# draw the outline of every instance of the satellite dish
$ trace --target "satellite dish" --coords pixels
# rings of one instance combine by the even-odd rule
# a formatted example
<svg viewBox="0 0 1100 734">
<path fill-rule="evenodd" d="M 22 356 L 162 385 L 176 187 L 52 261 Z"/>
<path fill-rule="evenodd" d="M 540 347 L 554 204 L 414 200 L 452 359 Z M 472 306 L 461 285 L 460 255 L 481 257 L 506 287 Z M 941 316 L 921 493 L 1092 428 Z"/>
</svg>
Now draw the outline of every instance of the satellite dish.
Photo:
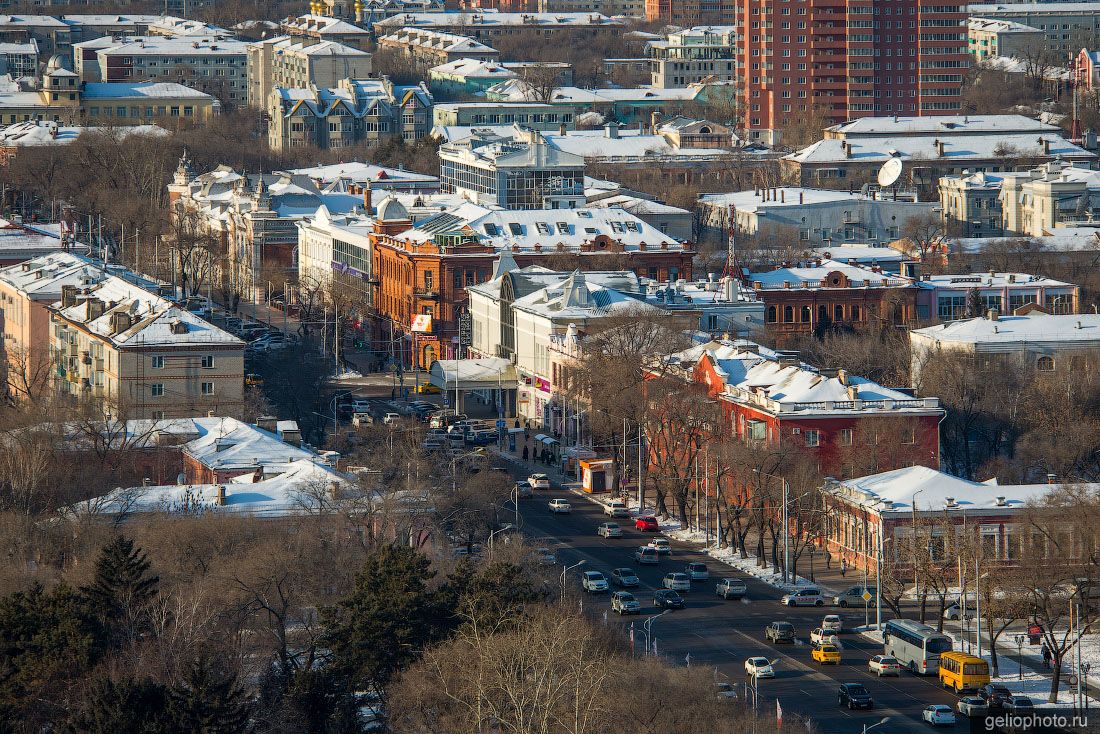
<svg viewBox="0 0 1100 734">
<path fill-rule="evenodd" d="M 878 173 L 877 178 L 878 183 L 881 187 L 886 188 L 891 186 L 898 182 L 903 172 L 903 162 L 897 158 L 891 158 L 883 164 Z"/>
</svg>

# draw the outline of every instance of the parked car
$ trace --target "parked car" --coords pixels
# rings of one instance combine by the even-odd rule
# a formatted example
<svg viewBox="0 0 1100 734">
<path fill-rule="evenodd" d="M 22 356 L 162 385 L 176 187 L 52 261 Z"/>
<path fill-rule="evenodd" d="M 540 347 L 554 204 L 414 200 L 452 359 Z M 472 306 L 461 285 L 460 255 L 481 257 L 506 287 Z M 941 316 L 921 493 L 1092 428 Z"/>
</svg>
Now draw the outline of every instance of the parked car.
<svg viewBox="0 0 1100 734">
<path fill-rule="evenodd" d="M 814 646 L 811 655 L 812 659 L 821 664 L 831 664 L 838 665 L 841 661 L 841 654 L 839 648 L 834 645 L 828 644 L 819 644 Z"/>
<path fill-rule="evenodd" d="M 641 614 L 641 604 L 632 593 L 624 591 L 613 592 L 611 599 L 611 610 L 617 612 L 621 615 L 628 614 Z"/>
<path fill-rule="evenodd" d="M 655 517 L 649 516 L 642 516 L 635 519 L 635 529 L 645 532 L 656 532 L 660 529 L 658 523 Z"/>
<path fill-rule="evenodd" d="M 556 556 L 549 548 L 541 547 L 536 550 L 534 555 L 538 563 L 545 565 L 556 565 Z"/>
<path fill-rule="evenodd" d="M 656 549 L 646 546 L 642 546 L 637 549 L 634 555 L 637 562 L 644 565 L 655 565 L 659 563 L 659 556 Z"/>
<path fill-rule="evenodd" d="M 1005 705 L 1004 709 L 1018 714 L 1023 713 L 1028 713 L 1034 710 L 1035 707 L 1033 702 L 1029 697 L 1020 695 L 1013 695 Z"/>
<path fill-rule="evenodd" d="M 955 716 L 951 708 L 945 705 L 929 705 L 922 710 L 922 720 L 934 726 L 941 725 L 954 725 L 956 721 Z"/>
<path fill-rule="evenodd" d="M 956 707 L 959 713 L 969 717 L 974 717 L 985 716 L 989 711 L 989 707 L 985 700 L 977 696 L 967 696 L 959 700 Z"/>
<path fill-rule="evenodd" d="M 968 601 L 964 616 L 962 604 L 958 600 L 948 604 L 944 609 L 943 616 L 944 620 L 959 620 L 962 618 L 972 619 L 975 617 L 976 607 L 974 601 Z"/>
<path fill-rule="evenodd" d="M 774 678 L 775 675 L 773 667 L 769 660 L 765 657 L 753 657 L 746 660 L 745 665 L 745 671 L 747 676 L 761 678 Z"/>
<path fill-rule="evenodd" d="M 865 590 L 863 586 L 853 586 L 832 598 L 833 605 L 838 606 L 842 608 L 852 606 L 856 607 L 873 606 L 875 603 L 875 590 L 872 586 L 866 589 L 872 597 L 868 602 L 863 599 L 863 595 Z"/>
<path fill-rule="evenodd" d="M 826 631 L 821 628 L 814 628 L 810 634 L 810 640 L 811 644 L 826 644 L 836 646 L 838 643 L 837 637 L 835 633 Z"/>
<path fill-rule="evenodd" d="M 351 411 L 354 413 L 371 413 L 372 406 L 370 401 L 360 399 L 352 400 L 351 407 Z"/>
<path fill-rule="evenodd" d="M 843 631 L 843 624 L 839 615 L 829 614 L 831 615 L 825 615 L 821 627 L 823 631 L 839 634 Z"/>
<path fill-rule="evenodd" d="M 729 682 L 721 681 L 716 681 L 715 686 L 716 696 L 720 699 L 737 699 L 738 695 L 735 686 Z"/>
<path fill-rule="evenodd" d="M 989 709 L 993 710 L 1005 708 L 1013 695 L 1006 686 L 991 683 L 982 687 L 978 692 L 978 696 L 985 700 Z"/>
<path fill-rule="evenodd" d="M 685 605 L 684 599 L 676 591 L 668 589 L 659 589 L 654 592 L 653 599 L 653 606 L 666 609 L 683 609 Z"/>
<path fill-rule="evenodd" d="M 623 532 L 621 527 L 617 523 L 611 522 L 606 522 L 599 525 L 597 529 L 597 534 L 605 538 L 619 538 L 623 537 Z"/>
<path fill-rule="evenodd" d="M 571 513 L 571 505 L 567 500 L 560 498 L 557 498 L 550 500 L 548 504 L 550 511 L 554 513 L 567 514 Z"/>
<path fill-rule="evenodd" d="M 547 490 L 551 489 L 551 485 L 548 475 L 541 473 L 537 473 L 528 477 L 528 482 L 533 489 L 538 490 Z"/>
<path fill-rule="evenodd" d="M 863 708 L 870 709 L 874 708 L 874 702 L 872 696 L 863 684 L 857 683 L 842 683 L 838 690 L 838 705 L 845 706 L 849 709 Z"/>
<path fill-rule="evenodd" d="M 735 578 L 723 578 L 716 584 L 715 591 L 716 595 L 723 597 L 723 599 L 742 599 L 747 592 L 747 587 L 742 579 Z"/>
<path fill-rule="evenodd" d="M 823 606 L 825 602 L 820 590 L 813 588 L 806 588 L 797 590 L 783 596 L 780 603 L 790 607 L 799 606 Z"/>
<path fill-rule="evenodd" d="M 667 573 L 662 580 L 662 585 L 667 589 L 686 592 L 690 590 L 690 580 L 686 573 Z"/>
<path fill-rule="evenodd" d="M 385 425 L 394 425 L 400 421 L 404 417 L 400 414 L 395 412 L 386 412 L 383 417 L 382 422 Z"/>
<path fill-rule="evenodd" d="M 621 567 L 612 570 L 610 574 L 612 583 L 625 588 L 630 587 L 635 587 L 640 585 L 640 580 L 634 571 L 628 567 Z"/>
<path fill-rule="evenodd" d="M 691 581 L 704 581 L 709 580 L 709 571 L 705 563 L 699 562 L 687 563 L 686 572 Z"/>
<path fill-rule="evenodd" d="M 582 588 L 590 593 L 607 591 L 609 587 L 606 577 L 601 572 L 595 571 L 586 571 L 581 574 Z"/>
<path fill-rule="evenodd" d="M 882 655 L 876 655 L 870 659 L 868 665 L 870 672 L 876 673 L 880 678 L 884 675 L 900 676 L 901 672 L 901 666 L 898 660 L 892 656 Z"/>
<path fill-rule="evenodd" d="M 655 549 L 659 555 L 671 555 L 671 547 L 668 540 L 663 538 L 654 538 L 648 543 L 648 547 Z"/>
<path fill-rule="evenodd" d="M 630 517 L 629 511 L 625 503 L 620 500 L 611 500 L 604 506 L 604 514 L 610 517 L 622 518 L 623 517 Z"/>
<path fill-rule="evenodd" d="M 793 643 L 795 640 L 795 628 L 790 622 L 773 622 L 765 629 L 765 638 L 773 643 L 786 642 Z"/>
</svg>

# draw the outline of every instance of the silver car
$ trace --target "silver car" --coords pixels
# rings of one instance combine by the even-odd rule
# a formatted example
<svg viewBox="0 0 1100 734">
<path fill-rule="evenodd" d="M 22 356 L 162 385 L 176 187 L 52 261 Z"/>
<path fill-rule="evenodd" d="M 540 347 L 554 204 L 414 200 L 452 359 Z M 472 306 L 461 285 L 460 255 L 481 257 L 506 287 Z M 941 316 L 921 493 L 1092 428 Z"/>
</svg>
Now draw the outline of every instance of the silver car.
<svg viewBox="0 0 1100 734">
<path fill-rule="evenodd" d="M 623 532 L 621 526 L 613 522 L 606 522 L 599 525 L 597 529 L 597 534 L 605 538 L 619 538 L 623 537 Z"/>
</svg>

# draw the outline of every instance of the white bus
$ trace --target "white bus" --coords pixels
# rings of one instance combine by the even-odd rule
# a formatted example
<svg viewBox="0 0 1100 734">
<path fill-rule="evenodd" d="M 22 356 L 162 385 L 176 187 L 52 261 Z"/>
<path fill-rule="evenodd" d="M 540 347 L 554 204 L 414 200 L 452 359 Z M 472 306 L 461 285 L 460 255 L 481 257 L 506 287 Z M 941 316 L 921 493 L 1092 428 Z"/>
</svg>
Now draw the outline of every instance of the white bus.
<svg viewBox="0 0 1100 734">
<path fill-rule="evenodd" d="M 885 654 L 895 657 L 899 662 L 915 674 L 934 675 L 938 673 L 940 654 L 952 650 L 952 641 L 950 637 L 936 631 L 933 627 L 909 619 L 893 619 L 886 623 L 883 633 Z"/>
</svg>

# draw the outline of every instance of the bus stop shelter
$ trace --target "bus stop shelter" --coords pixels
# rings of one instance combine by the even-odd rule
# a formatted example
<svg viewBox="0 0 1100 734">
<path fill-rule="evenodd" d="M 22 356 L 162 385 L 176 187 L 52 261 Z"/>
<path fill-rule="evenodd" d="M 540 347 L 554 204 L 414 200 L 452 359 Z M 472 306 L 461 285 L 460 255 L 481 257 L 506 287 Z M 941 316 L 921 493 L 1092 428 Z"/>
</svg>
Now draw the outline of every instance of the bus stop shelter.
<svg viewBox="0 0 1100 734">
<path fill-rule="evenodd" d="M 499 406 L 499 415 L 506 418 L 515 415 L 518 384 L 518 376 L 515 366 L 508 358 L 482 358 L 457 360 L 437 360 L 430 365 L 429 380 L 447 396 L 450 405 L 460 412 L 465 412 L 465 406 L 470 394 L 474 393 L 488 404 Z"/>
</svg>

